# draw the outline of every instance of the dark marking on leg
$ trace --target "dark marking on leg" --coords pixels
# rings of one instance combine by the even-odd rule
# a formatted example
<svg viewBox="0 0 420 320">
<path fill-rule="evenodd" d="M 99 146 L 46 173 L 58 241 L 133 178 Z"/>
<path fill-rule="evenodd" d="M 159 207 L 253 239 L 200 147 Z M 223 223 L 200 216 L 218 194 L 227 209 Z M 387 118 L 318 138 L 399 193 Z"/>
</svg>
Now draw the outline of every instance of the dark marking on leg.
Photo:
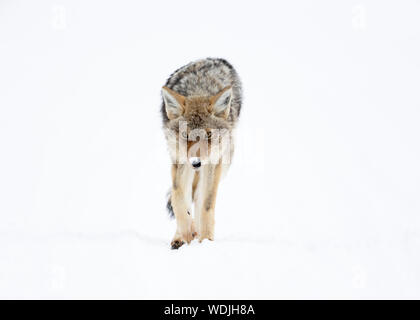
<svg viewBox="0 0 420 320">
<path fill-rule="evenodd" d="M 213 193 L 210 193 L 206 199 L 205 202 L 205 207 L 206 211 L 208 211 L 212 208 L 212 204 L 214 199 L 213 198 Z"/>
</svg>

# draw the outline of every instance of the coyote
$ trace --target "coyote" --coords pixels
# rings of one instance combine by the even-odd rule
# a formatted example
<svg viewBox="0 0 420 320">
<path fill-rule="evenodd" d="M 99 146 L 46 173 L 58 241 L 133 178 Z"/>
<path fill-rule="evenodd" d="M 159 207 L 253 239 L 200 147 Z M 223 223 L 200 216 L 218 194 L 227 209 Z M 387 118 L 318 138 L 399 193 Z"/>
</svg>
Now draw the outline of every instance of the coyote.
<svg viewBox="0 0 420 320">
<path fill-rule="evenodd" d="M 215 202 L 219 181 L 221 177 L 229 167 L 233 152 L 233 138 L 232 134 L 238 119 L 241 107 L 241 85 L 238 75 L 230 63 L 223 59 L 208 58 L 193 62 L 176 70 L 169 78 L 162 90 L 162 113 L 164 130 L 172 162 L 172 185 L 167 205 L 170 214 L 176 218 L 177 228 L 171 243 L 172 249 L 177 249 L 185 243 L 190 243 L 194 238 L 198 238 L 200 242 L 206 239 L 213 240 L 215 220 L 214 216 Z M 194 220 L 191 215 L 191 207 L 194 203 Z"/>
</svg>

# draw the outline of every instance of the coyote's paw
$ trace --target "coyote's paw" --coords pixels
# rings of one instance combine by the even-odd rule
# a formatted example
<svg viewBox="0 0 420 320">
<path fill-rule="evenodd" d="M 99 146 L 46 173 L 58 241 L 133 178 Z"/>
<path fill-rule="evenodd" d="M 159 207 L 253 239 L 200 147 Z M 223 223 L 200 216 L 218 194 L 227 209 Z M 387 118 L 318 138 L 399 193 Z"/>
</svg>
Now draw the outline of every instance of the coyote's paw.
<svg viewBox="0 0 420 320">
<path fill-rule="evenodd" d="M 207 239 L 211 241 L 212 241 L 214 240 L 214 236 L 213 232 L 206 230 L 208 231 L 205 231 L 201 233 L 200 232 L 199 240 L 200 244 L 203 240 Z"/>
<path fill-rule="evenodd" d="M 199 241 L 200 243 L 205 239 L 212 241 L 214 240 L 214 221 L 201 221 L 201 223 L 199 233 Z"/>
<path fill-rule="evenodd" d="M 187 224 L 178 230 L 177 231 L 171 243 L 171 248 L 173 249 L 177 249 L 183 245 L 183 244 L 187 243 L 189 244 L 193 239 L 197 237 L 197 234 L 193 221 L 189 221 Z"/>
<path fill-rule="evenodd" d="M 185 243 L 181 240 L 176 239 L 172 240 L 171 245 L 171 249 L 175 250 L 181 247 L 181 246 Z"/>
</svg>

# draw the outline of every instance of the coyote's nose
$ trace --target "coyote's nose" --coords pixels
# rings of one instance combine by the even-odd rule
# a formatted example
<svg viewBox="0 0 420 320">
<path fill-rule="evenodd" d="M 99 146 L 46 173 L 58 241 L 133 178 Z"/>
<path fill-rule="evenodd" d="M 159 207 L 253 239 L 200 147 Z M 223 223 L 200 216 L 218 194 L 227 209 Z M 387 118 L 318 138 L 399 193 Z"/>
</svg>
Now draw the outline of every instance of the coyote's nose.
<svg viewBox="0 0 420 320">
<path fill-rule="evenodd" d="M 201 162 L 200 158 L 195 157 L 191 157 L 193 158 L 190 158 L 191 165 L 195 168 L 197 169 L 197 168 L 201 167 Z"/>
</svg>

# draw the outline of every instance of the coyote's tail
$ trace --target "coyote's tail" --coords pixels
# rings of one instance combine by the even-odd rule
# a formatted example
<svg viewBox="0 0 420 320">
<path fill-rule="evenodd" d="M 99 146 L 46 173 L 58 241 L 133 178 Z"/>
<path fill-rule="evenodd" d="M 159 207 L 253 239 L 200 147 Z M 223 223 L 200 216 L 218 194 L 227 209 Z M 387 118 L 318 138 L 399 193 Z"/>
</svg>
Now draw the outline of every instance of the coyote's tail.
<svg viewBox="0 0 420 320">
<path fill-rule="evenodd" d="M 167 194 L 167 202 L 166 207 L 168 211 L 168 213 L 170 217 L 170 218 L 174 218 L 174 213 L 171 201 L 171 191 L 169 190 Z"/>
</svg>

